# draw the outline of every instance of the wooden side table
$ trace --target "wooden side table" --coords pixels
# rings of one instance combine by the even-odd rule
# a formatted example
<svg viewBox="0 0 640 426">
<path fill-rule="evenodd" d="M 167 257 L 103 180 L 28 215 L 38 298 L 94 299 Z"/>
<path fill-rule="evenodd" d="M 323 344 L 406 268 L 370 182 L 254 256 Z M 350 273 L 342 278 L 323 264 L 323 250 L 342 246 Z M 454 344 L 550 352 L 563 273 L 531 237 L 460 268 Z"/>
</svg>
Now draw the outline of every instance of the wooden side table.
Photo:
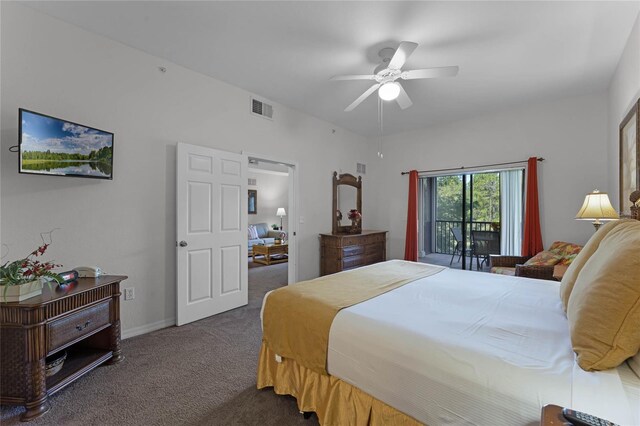
<svg viewBox="0 0 640 426">
<path fill-rule="evenodd" d="M 572 426 L 572 424 L 567 421 L 562 414 L 563 407 L 551 404 L 543 406 L 541 413 L 541 417 L 540 426 Z"/>
<path fill-rule="evenodd" d="M 120 284 L 127 276 L 103 276 L 98 278 L 80 278 L 74 283 L 51 290 L 45 285 L 42 295 L 19 302 L 0 303 L 0 380 L 2 384 L 0 391 L 0 404 L 15 405 L 25 405 L 26 411 L 20 420 L 27 421 L 40 417 L 50 409 L 48 397 L 93 369 L 106 362 L 117 363 L 123 359 L 120 343 L 120 311 L 119 306 Z M 61 370 L 50 377 L 45 376 L 45 357 L 67 350 L 67 357 Z"/>
</svg>

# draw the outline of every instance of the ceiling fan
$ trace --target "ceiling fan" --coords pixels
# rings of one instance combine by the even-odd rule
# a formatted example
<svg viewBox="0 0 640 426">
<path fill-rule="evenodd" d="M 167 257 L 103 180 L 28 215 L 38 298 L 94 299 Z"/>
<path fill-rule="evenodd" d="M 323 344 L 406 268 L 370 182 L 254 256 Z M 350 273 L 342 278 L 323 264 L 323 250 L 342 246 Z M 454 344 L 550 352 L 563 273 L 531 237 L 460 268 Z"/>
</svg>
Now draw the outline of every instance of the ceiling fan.
<svg viewBox="0 0 640 426">
<path fill-rule="evenodd" d="M 374 74 L 368 75 L 343 75 L 331 77 L 330 80 L 373 80 L 377 82 L 367 90 L 344 110 L 351 111 L 377 90 L 380 98 L 387 101 L 395 99 L 402 110 L 410 107 L 413 103 L 404 89 L 396 80 L 401 79 L 406 80 L 457 76 L 459 66 L 452 66 L 422 69 L 402 71 L 402 66 L 417 47 L 417 43 L 402 41 L 397 49 L 389 48 L 384 48 L 378 53 L 384 62 L 374 69 Z"/>
</svg>

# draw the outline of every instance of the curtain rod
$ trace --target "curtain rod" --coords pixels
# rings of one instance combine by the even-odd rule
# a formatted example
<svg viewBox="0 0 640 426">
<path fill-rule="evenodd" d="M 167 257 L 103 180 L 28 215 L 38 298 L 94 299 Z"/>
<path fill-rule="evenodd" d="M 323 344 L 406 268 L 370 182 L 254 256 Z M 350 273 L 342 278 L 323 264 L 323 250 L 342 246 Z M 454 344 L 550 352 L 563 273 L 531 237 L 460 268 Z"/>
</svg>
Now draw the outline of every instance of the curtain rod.
<svg viewBox="0 0 640 426">
<path fill-rule="evenodd" d="M 499 166 L 519 164 L 527 163 L 529 160 L 524 160 L 522 161 L 517 161 L 500 163 L 481 165 L 466 167 L 464 166 L 456 168 L 448 168 L 442 169 L 426 170 L 418 171 L 418 173 L 431 173 L 438 172 L 453 171 L 470 169 L 474 169 L 486 167 L 490 167 Z M 541 162 L 544 161 L 544 158 L 538 156 L 537 161 Z M 405 175 L 411 172 L 401 172 L 401 175 Z"/>
</svg>

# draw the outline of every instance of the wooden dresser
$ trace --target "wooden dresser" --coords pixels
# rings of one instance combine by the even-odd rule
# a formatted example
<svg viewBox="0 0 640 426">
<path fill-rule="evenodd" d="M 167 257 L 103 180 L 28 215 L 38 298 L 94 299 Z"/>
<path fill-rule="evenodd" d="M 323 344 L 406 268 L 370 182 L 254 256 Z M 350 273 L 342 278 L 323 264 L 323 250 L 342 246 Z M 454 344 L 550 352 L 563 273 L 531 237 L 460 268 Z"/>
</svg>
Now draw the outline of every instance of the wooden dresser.
<svg viewBox="0 0 640 426">
<path fill-rule="evenodd" d="M 320 275 L 326 275 L 362 266 L 384 261 L 386 260 L 386 235 L 387 231 L 364 231 L 360 234 L 320 234 L 321 246 L 321 254 Z"/>
<path fill-rule="evenodd" d="M 104 362 L 117 363 L 123 359 L 120 346 L 120 317 L 119 308 L 120 284 L 127 276 L 103 276 L 98 278 L 81 278 L 69 285 L 51 290 L 45 285 L 43 294 L 20 302 L 0 303 L 0 404 L 25 405 L 26 411 L 20 420 L 27 421 L 42 416 L 50 409 L 48 397 Z M 50 377 L 45 377 L 45 357 L 67 350 L 67 357 L 61 370 Z"/>
</svg>

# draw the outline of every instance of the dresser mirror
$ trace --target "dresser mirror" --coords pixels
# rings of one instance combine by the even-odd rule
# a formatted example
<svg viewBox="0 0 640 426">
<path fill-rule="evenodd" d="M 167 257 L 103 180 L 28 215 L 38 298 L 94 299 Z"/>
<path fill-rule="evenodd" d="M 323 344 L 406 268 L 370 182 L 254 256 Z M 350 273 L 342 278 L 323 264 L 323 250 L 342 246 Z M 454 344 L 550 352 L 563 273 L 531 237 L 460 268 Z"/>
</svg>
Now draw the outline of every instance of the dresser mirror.
<svg viewBox="0 0 640 426">
<path fill-rule="evenodd" d="M 355 209 L 362 215 L 362 176 L 356 177 L 350 174 L 340 174 L 333 172 L 333 207 L 332 234 L 339 234 L 358 233 L 361 231 L 360 220 L 354 227 L 349 217 L 349 211 Z"/>
</svg>

